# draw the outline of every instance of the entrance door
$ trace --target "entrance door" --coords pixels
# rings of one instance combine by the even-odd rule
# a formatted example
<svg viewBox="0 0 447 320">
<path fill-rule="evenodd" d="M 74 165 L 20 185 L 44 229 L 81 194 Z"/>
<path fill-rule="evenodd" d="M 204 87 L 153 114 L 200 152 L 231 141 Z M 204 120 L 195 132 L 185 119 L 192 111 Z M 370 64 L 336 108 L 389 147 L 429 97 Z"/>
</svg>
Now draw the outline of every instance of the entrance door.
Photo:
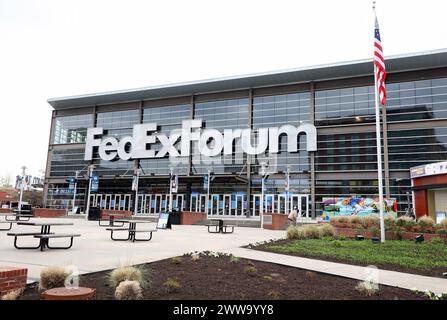
<svg viewBox="0 0 447 320">
<path fill-rule="evenodd" d="M 241 194 L 237 194 L 236 197 L 236 215 L 238 216 L 242 216 L 244 212 L 244 206 L 246 195 Z"/>
<path fill-rule="evenodd" d="M 223 214 L 226 215 L 230 215 L 231 213 L 231 209 L 232 203 L 231 198 L 231 194 L 224 194 L 223 197 Z"/>
<path fill-rule="evenodd" d="M 282 194 L 279 194 L 278 197 L 278 205 L 277 203 L 278 209 L 278 213 L 284 214 L 286 209 L 286 195 Z"/>
<path fill-rule="evenodd" d="M 261 201 L 261 195 L 257 194 L 253 195 L 252 196 L 252 210 L 251 215 L 256 217 L 260 215 Z"/>
<path fill-rule="evenodd" d="M 157 208 L 156 210 L 158 201 L 157 195 L 151 194 L 150 196 L 151 200 L 150 209 L 150 214 L 156 214 L 157 212 Z"/>
<path fill-rule="evenodd" d="M 275 213 L 275 195 L 268 194 L 270 195 L 264 195 L 264 210 L 265 208 L 264 213 Z"/>
<path fill-rule="evenodd" d="M 190 203 L 190 211 L 193 212 L 198 212 L 200 207 L 199 204 L 199 195 L 197 194 L 191 194 Z"/>
<path fill-rule="evenodd" d="M 218 194 L 214 194 L 211 197 L 210 208 L 209 208 L 211 216 L 212 215 L 218 215 L 219 213 L 219 196 Z"/>
<path fill-rule="evenodd" d="M 200 197 L 199 212 L 205 213 L 206 211 L 206 205 L 207 203 L 206 198 L 207 200 L 207 194 L 201 194 Z"/>
</svg>

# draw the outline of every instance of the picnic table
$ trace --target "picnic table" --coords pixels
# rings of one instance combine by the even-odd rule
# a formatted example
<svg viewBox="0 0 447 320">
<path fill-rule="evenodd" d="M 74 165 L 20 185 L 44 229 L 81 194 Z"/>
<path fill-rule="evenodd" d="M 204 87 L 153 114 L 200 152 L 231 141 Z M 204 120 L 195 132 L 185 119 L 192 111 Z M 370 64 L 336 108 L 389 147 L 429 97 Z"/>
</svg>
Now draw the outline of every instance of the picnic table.
<svg viewBox="0 0 447 320">
<path fill-rule="evenodd" d="M 224 224 L 224 221 L 221 219 L 210 219 L 210 223 L 206 225 L 208 228 L 208 232 L 211 233 L 233 233 L 235 225 Z M 231 228 L 231 231 L 228 231 L 228 228 Z"/>
<path fill-rule="evenodd" d="M 115 217 L 118 217 L 123 218 L 124 216 L 124 214 L 120 213 L 111 213 L 107 214 L 108 218 L 104 219 L 105 218 L 101 218 L 97 221 L 99 221 L 99 226 L 104 227 L 123 227 L 125 222 L 116 220 Z M 108 221 L 108 223 L 106 224 L 101 224 L 102 221 Z M 118 223 L 119 225 L 115 224 Z"/>
<path fill-rule="evenodd" d="M 29 221 L 31 217 L 34 217 L 30 210 L 22 210 L 14 209 L 12 214 L 9 214 L 5 215 L 5 220 L 9 222 L 12 221 Z M 12 219 L 8 219 L 8 217 L 15 217 Z"/>
<path fill-rule="evenodd" d="M 158 231 L 154 229 L 141 230 L 137 230 L 137 224 L 143 224 L 152 223 L 151 221 L 145 220 L 129 219 L 127 220 L 115 220 L 115 222 L 120 222 L 124 224 L 128 224 L 128 227 L 107 228 L 106 231 L 107 230 L 111 232 L 111 239 L 115 241 L 129 241 L 129 240 L 133 242 L 138 241 L 150 241 L 152 238 L 152 233 Z M 127 231 L 128 233 L 128 237 L 126 238 L 115 238 L 113 237 L 113 233 L 117 231 Z M 139 238 L 141 239 L 136 238 L 136 233 L 150 233 L 150 234 L 149 238 Z"/>
<path fill-rule="evenodd" d="M 0 231 L 7 231 L 11 230 L 13 224 L 17 223 L 17 221 L 0 221 L 0 224 L 9 224 L 9 228 L 0 228 Z"/>
<path fill-rule="evenodd" d="M 56 234 L 53 232 L 51 232 L 51 227 L 56 226 L 73 225 L 73 223 L 61 222 L 40 222 L 17 222 L 17 225 L 32 226 L 41 226 L 41 232 L 17 233 L 8 233 L 7 236 L 14 236 L 14 245 L 16 249 L 39 249 L 39 247 L 42 252 L 45 248 L 52 249 L 68 249 L 72 247 L 74 237 L 80 237 L 80 234 Z M 35 247 L 30 247 L 18 246 L 17 241 L 18 237 L 22 237 L 23 236 L 31 236 L 35 238 L 39 239 L 39 245 Z M 49 239 L 53 238 L 70 238 L 70 245 L 66 247 L 57 247 L 49 245 Z"/>
</svg>

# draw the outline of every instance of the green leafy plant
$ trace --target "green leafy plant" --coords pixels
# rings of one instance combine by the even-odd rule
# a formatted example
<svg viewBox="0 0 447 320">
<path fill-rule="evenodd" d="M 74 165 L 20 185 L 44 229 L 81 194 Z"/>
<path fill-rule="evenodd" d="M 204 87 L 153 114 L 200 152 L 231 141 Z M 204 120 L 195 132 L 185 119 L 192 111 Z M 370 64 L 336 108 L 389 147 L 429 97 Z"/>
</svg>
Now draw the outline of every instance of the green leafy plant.
<svg viewBox="0 0 447 320">
<path fill-rule="evenodd" d="M 445 240 L 439 237 L 433 237 L 430 241 L 431 244 L 440 245 L 441 245 L 445 244 Z"/>
<path fill-rule="evenodd" d="M 341 244 L 340 240 L 336 240 L 332 242 L 333 246 L 337 248 L 340 248 L 342 246 L 342 242 Z"/>
<path fill-rule="evenodd" d="M 424 228 L 425 227 L 434 227 L 435 223 L 435 220 L 434 222 L 433 218 L 426 216 L 421 216 L 417 221 L 418 225 Z"/>
<path fill-rule="evenodd" d="M 370 227 L 368 230 L 370 233 L 371 231 L 372 236 L 376 237 L 380 235 L 380 229 L 378 227 L 372 226 L 374 227 Z"/>
</svg>

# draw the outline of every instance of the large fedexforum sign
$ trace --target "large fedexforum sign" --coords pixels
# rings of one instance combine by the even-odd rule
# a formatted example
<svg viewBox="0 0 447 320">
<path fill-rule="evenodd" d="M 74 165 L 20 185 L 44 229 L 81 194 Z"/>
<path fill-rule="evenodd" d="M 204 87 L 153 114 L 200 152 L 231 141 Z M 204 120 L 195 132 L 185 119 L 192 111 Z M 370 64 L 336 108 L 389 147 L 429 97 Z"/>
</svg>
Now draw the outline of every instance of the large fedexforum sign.
<svg viewBox="0 0 447 320">
<path fill-rule="evenodd" d="M 252 129 L 225 129 L 222 133 L 215 129 L 202 129 L 202 119 L 195 120 L 183 120 L 181 129 L 172 130 L 169 136 L 157 132 L 157 123 L 134 124 L 132 137 L 124 137 L 119 140 L 114 137 L 100 138 L 104 133 L 103 127 L 88 128 L 84 160 L 92 160 L 94 148 L 97 147 L 100 158 L 107 161 L 111 161 L 119 158 L 124 160 L 137 159 L 162 158 L 168 155 L 172 157 L 189 157 L 191 153 L 191 144 L 194 142 L 198 143 L 198 149 L 201 155 L 208 157 L 214 157 L 220 155 L 223 151 L 223 155 L 232 155 L 234 143 L 240 141 L 243 152 L 250 155 L 258 155 L 264 153 L 268 150 L 268 154 L 275 154 L 279 152 L 280 135 L 287 135 L 287 152 L 298 152 L 298 135 L 306 134 L 307 151 L 317 151 L 317 134 L 315 126 L 311 124 L 302 124 L 297 127 L 290 125 L 284 125 L 280 127 L 258 128 L 255 133 Z M 152 147 L 159 143 L 161 147 L 156 150 Z"/>
</svg>

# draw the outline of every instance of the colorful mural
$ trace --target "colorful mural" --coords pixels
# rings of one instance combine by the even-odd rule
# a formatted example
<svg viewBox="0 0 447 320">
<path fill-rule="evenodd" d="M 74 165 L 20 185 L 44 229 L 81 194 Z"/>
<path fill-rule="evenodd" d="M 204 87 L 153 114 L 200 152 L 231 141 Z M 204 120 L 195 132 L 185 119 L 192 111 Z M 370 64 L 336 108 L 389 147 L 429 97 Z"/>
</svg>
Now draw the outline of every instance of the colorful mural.
<svg viewBox="0 0 447 320">
<path fill-rule="evenodd" d="M 379 214 L 378 204 L 379 198 L 348 197 L 350 198 L 323 198 L 323 212 L 322 216 L 323 220 L 328 220 L 334 216 L 352 216 L 350 215 L 366 216 L 374 214 Z M 384 209 L 384 217 L 391 216 L 395 218 L 397 217 L 397 204 L 396 199 L 384 199 L 385 206 Z"/>
</svg>

